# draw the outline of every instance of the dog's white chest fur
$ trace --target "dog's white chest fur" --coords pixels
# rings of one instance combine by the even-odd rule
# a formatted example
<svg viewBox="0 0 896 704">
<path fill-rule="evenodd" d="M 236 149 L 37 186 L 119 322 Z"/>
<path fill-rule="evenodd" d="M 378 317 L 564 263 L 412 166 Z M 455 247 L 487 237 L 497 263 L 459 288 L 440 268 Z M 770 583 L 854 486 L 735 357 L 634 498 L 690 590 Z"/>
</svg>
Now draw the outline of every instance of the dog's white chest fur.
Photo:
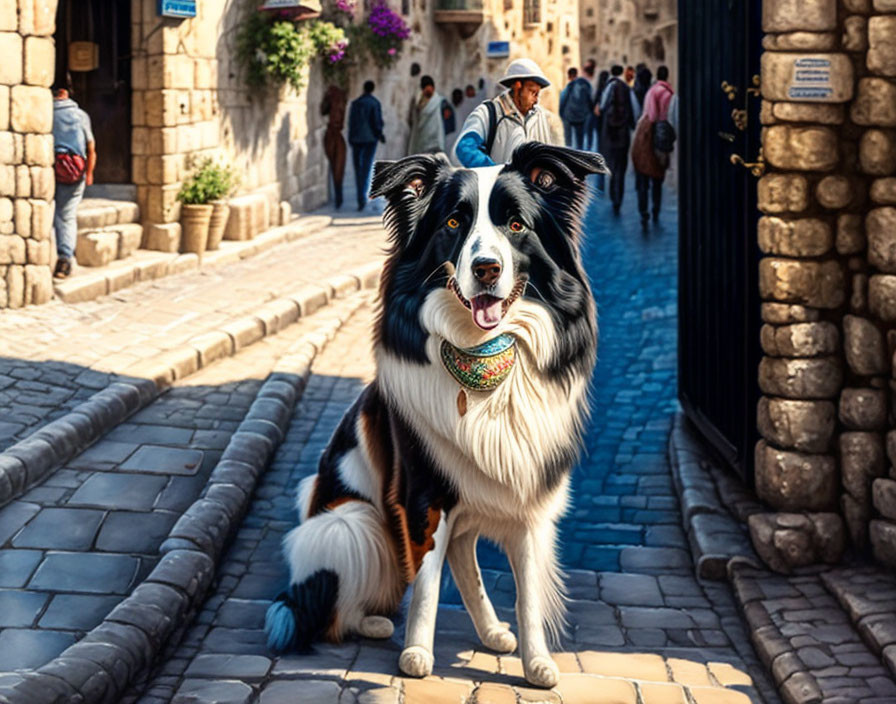
<svg viewBox="0 0 896 704">
<path fill-rule="evenodd" d="M 471 324 L 469 314 L 446 289 L 431 292 L 421 312 L 421 322 L 430 333 L 426 348 L 430 365 L 405 362 L 381 349 L 377 351 L 378 379 L 385 394 L 390 397 L 427 445 L 435 461 L 456 486 L 462 503 L 481 512 L 494 512 L 516 518 L 523 512 L 531 515 L 533 505 L 552 500 L 544 494 L 543 467 L 567 453 L 570 445 L 578 442 L 584 410 L 587 380 L 576 380 L 568 389 L 540 372 L 553 349 L 555 329 L 545 308 L 525 301 L 517 301 L 498 329 L 485 333 Z M 493 391 L 467 391 L 467 412 L 461 417 L 456 404 L 460 386 L 443 367 L 438 356 L 442 338 L 459 347 L 471 347 L 503 331 L 517 337 L 517 360 L 507 379 Z"/>
</svg>

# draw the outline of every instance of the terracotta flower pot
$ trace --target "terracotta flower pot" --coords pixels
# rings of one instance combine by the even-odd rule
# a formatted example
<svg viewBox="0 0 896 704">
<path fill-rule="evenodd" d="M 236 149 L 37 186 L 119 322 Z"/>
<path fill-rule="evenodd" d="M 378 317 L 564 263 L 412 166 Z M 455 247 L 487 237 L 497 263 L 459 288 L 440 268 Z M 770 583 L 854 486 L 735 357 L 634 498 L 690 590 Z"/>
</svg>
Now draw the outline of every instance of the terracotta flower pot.
<svg viewBox="0 0 896 704">
<path fill-rule="evenodd" d="M 181 212 L 181 221 L 182 229 L 181 252 L 192 252 L 200 255 L 205 251 L 209 233 L 209 225 L 214 206 L 210 204 L 183 204 Z"/>
<path fill-rule="evenodd" d="M 206 249 L 210 251 L 219 249 L 229 217 L 230 209 L 227 200 L 215 200 L 210 202 L 213 208 L 209 226 L 209 231 Z"/>
</svg>

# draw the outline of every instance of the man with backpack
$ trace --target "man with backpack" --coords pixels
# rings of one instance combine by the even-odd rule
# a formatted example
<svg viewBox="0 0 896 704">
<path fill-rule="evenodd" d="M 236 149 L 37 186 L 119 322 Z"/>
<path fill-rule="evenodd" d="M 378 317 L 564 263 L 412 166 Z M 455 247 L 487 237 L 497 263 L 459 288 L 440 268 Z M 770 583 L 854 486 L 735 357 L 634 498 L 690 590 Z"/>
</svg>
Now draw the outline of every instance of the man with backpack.
<svg viewBox="0 0 896 704">
<path fill-rule="evenodd" d="M 563 144 L 562 129 L 556 116 L 537 104 L 540 91 L 551 83 L 532 59 L 517 59 L 510 63 L 499 83 L 507 89 L 496 98 L 484 101 L 471 112 L 464 123 L 454 149 L 454 157 L 459 164 L 471 168 L 495 165 L 509 162 L 515 148 L 526 142 L 537 141 L 559 146 Z"/>
<path fill-rule="evenodd" d="M 626 82 L 622 79 L 623 67 L 617 64 L 612 67 L 610 79 L 600 98 L 599 113 L 601 117 L 601 149 L 610 171 L 609 191 L 614 214 L 619 215 L 624 195 L 625 179 L 631 135 L 631 131 L 635 126 L 639 111 L 636 99 Z"/>
<path fill-rule="evenodd" d="M 563 123 L 564 133 L 564 140 L 567 147 L 573 147 L 580 150 L 584 148 L 584 136 L 585 124 L 592 112 L 591 85 L 587 79 L 578 76 L 578 71 L 574 66 L 567 70 L 568 83 L 561 93 L 560 100 L 560 116 Z"/>
<path fill-rule="evenodd" d="M 649 89 L 644 99 L 644 114 L 638 124 L 632 149 L 632 160 L 635 171 L 638 197 L 638 206 L 641 217 L 642 227 L 646 227 L 649 219 L 648 208 L 648 190 L 652 195 L 652 215 L 654 223 L 658 220 L 661 207 L 663 181 L 670 162 L 670 157 L 676 137 L 675 130 L 669 121 L 669 112 L 674 93 L 668 82 L 668 67 L 660 66 L 657 72 L 657 82 Z"/>
<path fill-rule="evenodd" d="M 72 263 L 77 243 L 77 209 L 84 195 L 85 187 L 92 184 L 96 158 L 95 141 L 89 117 L 70 96 L 70 83 L 66 81 L 54 84 L 52 91 L 54 96 L 53 131 L 55 158 L 55 178 L 56 182 L 54 224 L 58 257 L 53 276 L 58 279 L 68 278 L 72 271 Z"/>
</svg>

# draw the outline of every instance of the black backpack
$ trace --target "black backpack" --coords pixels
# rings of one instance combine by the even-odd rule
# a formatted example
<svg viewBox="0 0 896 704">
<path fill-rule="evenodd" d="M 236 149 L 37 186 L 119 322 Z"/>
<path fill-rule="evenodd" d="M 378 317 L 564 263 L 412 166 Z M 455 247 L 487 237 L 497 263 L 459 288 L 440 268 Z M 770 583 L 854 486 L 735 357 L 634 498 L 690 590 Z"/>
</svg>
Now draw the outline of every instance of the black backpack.
<svg viewBox="0 0 896 704">
<path fill-rule="evenodd" d="M 654 150 L 666 154 L 671 153 L 674 149 L 674 145 L 677 136 L 674 128 L 668 120 L 658 120 L 653 125 L 653 144 Z"/>
<path fill-rule="evenodd" d="M 604 115 L 605 124 L 609 127 L 615 129 L 632 126 L 633 117 L 628 86 L 620 79 L 617 78 L 612 81 L 610 99 Z"/>
<path fill-rule="evenodd" d="M 491 158 L 490 153 L 492 149 L 496 136 L 499 121 L 497 108 L 493 100 L 486 100 L 485 104 L 488 114 L 488 129 L 485 142 L 480 146 L 485 155 Z"/>
</svg>

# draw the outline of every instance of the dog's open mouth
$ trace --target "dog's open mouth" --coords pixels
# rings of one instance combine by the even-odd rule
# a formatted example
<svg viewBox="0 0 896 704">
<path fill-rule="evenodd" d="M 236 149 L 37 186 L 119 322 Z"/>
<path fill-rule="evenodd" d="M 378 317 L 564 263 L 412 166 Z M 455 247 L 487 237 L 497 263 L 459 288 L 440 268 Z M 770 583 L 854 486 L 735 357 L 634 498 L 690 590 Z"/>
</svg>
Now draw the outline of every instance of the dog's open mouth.
<svg viewBox="0 0 896 704">
<path fill-rule="evenodd" d="M 473 319 L 477 326 L 485 330 L 493 329 L 498 325 L 509 308 L 522 293 L 528 280 L 527 276 L 521 274 L 509 296 L 505 298 L 496 297 L 486 293 L 482 293 L 467 299 L 461 291 L 456 277 L 450 275 L 447 286 L 464 306 L 471 311 Z"/>
</svg>

